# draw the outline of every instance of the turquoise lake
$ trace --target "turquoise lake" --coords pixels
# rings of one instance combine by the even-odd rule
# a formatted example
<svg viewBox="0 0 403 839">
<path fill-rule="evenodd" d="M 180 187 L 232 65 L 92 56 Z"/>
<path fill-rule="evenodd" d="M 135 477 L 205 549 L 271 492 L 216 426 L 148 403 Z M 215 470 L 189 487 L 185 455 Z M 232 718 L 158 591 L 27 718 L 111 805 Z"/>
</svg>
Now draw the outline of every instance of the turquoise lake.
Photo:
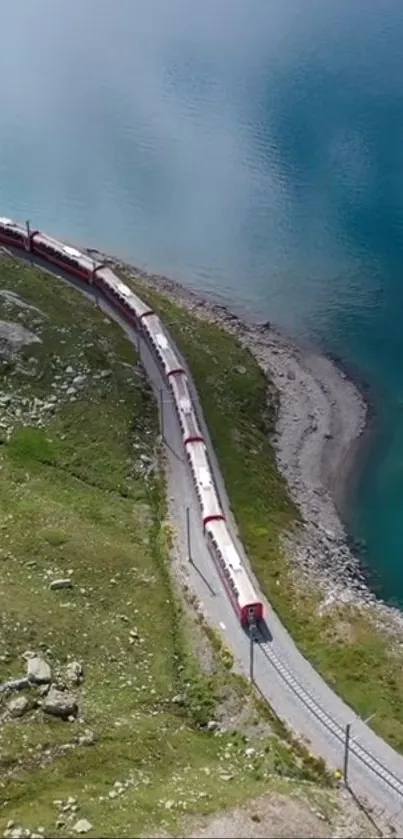
<svg viewBox="0 0 403 839">
<path fill-rule="evenodd" d="M 348 365 L 370 386 L 376 406 L 377 435 L 349 509 L 349 531 L 367 544 L 367 557 L 382 596 L 403 605 L 403 2 L 394 0 L 139 0 L 23 0 L 2 5 L 0 42 L 0 215 L 13 216 L 82 244 L 97 246 L 206 291 L 221 295 L 227 302 L 258 317 L 275 321 L 298 336 L 314 338 Z"/>
</svg>

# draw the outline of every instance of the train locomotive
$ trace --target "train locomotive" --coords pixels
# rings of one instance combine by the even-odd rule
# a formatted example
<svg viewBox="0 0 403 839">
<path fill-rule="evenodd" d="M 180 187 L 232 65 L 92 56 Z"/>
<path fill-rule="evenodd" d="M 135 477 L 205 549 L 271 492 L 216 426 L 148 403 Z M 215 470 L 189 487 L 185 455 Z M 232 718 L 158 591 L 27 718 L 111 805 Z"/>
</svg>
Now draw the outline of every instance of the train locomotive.
<svg viewBox="0 0 403 839">
<path fill-rule="evenodd" d="M 7 218 L 0 217 L 0 244 L 38 255 L 45 262 L 58 267 L 75 278 L 98 288 L 111 305 L 132 325 L 140 332 L 157 359 L 171 391 L 181 428 L 183 443 L 199 504 L 204 535 L 211 555 L 237 616 L 244 628 L 263 620 L 263 606 L 244 565 L 227 523 L 214 479 L 206 445 L 191 396 L 187 373 L 174 345 L 157 314 L 143 301 L 102 262 L 92 259 L 88 255 L 37 230 L 31 230 Z"/>
</svg>

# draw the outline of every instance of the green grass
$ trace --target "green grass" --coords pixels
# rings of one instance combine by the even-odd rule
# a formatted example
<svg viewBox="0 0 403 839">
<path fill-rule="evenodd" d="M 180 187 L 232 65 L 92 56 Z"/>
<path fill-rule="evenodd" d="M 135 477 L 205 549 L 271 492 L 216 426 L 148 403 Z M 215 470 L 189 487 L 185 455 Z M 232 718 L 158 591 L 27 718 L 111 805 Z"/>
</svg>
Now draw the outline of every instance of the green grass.
<svg viewBox="0 0 403 839">
<path fill-rule="evenodd" d="M 205 813 L 240 802 L 286 778 L 326 785 L 330 783 L 323 766 L 297 747 L 258 710 L 245 683 L 230 672 L 231 662 L 222 647 L 185 613 L 171 579 L 169 567 L 170 528 L 167 524 L 165 490 L 158 439 L 157 409 L 132 347 L 92 304 L 55 279 L 9 260 L 0 260 L 0 287 L 15 291 L 45 314 L 7 306 L 0 296 L 0 319 L 21 323 L 41 338 L 42 343 L 30 344 L 12 358 L 0 360 L 0 683 L 25 673 L 24 651 L 39 650 L 60 679 L 68 660 L 77 659 L 84 665 L 85 680 L 76 690 L 80 717 L 73 723 L 46 717 L 39 708 L 15 721 L 4 714 L 9 697 L 0 697 L 0 832 L 11 819 L 33 830 L 43 824 L 46 835 L 54 835 L 58 810 L 52 801 L 77 796 L 80 810 L 57 833 L 67 837 L 76 818 L 85 817 L 94 825 L 93 836 L 131 836 L 157 828 L 171 828 L 185 814 Z M 249 712 L 261 727 L 246 736 L 236 725 L 215 737 L 202 726 L 230 701 L 233 714 Z M 74 588 L 51 591 L 50 580 L 70 576 Z M 198 645 L 210 651 L 210 668 L 202 667 L 194 649 Z M 96 733 L 96 745 L 78 745 L 78 738 L 87 728 Z M 77 374 L 83 378 L 73 394 L 67 392 Z M 123 783 L 122 792 L 111 798 L 116 781 Z M 256 749 L 253 757 L 245 757 L 246 743 Z M 280 521 L 289 514 L 285 499 Z M 32 688 L 29 695 L 38 702 L 38 691 Z M 33 400 L 42 400 L 42 408 L 35 408 Z"/>
<path fill-rule="evenodd" d="M 285 483 L 276 468 L 274 451 L 270 441 L 274 428 L 276 413 L 276 395 L 250 352 L 242 346 L 233 335 L 173 302 L 170 298 L 130 272 L 124 272 L 134 289 L 162 315 L 188 362 L 200 396 L 205 416 L 220 464 L 241 537 L 261 586 L 298 645 L 334 689 L 364 717 L 377 712 L 370 725 L 397 749 L 403 751 L 403 654 L 400 647 L 394 648 L 387 636 L 376 628 L 369 612 L 348 607 L 335 609 L 322 616 L 318 614 L 319 593 L 297 582 L 295 570 L 290 567 L 280 546 L 280 535 L 298 520 L 298 513 L 288 497 Z"/>
</svg>

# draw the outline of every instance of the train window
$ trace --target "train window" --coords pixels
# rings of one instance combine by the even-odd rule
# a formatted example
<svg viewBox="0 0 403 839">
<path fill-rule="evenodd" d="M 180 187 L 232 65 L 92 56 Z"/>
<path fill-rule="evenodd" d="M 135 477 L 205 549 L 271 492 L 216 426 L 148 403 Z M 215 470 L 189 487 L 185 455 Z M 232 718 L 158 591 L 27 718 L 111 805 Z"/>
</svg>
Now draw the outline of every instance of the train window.
<svg viewBox="0 0 403 839">
<path fill-rule="evenodd" d="M 8 237 L 16 239 L 20 239 L 21 237 L 21 233 L 18 232 L 11 229 L 7 228 L 5 232 Z"/>
</svg>

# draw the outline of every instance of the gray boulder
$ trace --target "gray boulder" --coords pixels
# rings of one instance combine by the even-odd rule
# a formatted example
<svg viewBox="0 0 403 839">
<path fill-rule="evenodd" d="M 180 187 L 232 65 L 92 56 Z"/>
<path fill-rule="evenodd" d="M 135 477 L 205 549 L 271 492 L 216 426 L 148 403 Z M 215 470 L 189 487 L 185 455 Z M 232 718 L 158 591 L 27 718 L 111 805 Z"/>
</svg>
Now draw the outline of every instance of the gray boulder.
<svg viewBox="0 0 403 839">
<path fill-rule="evenodd" d="M 78 685 L 82 682 L 83 678 L 83 668 L 80 662 L 76 661 L 72 661 L 66 666 L 65 673 L 65 678 L 67 682 L 73 685 Z"/>
<path fill-rule="evenodd" d="M 74 831 L 79 834 L 83 834 L 88 832 L 93 829 L 91 828 L 93 827 L 91 823 L 86 819 L 79 819 L 73 827 Z"/>
<path fill-rule="evenodd" d="M 7 707 L 9 712 L 12 717 L 22 717 L 32 706 L 31 702 L 27 697 L 23 696 L 19 696 L 14 698 L 8 702 Z"/>
<path fill-rule="evenodd" d="M 69 589 L 73 588 L 73 583 L 71 579 L 69 578 L 65 578 L 67 579 L 57 579 L 53 581 L 51 581 L 49 586 L 50 590 Z"/>
<path fill-rule="evenodd" d="M 77 716 L 78 710 L 77 702 L 74 696 L 70 693 L 66 691 L 59 691 L 52 687 L 42 702 L 42 708 L 45 713 L 65 719 L 71 716 Z"/>
<path fill-rule="evenodd" d="M 37 684 L 47 683 L 51 681 L 51 670 L 49 664 L 41 658 L 36 656 L 29 659 L 27 663 L 27 675 L 30 682 Z"/>
</svg>

